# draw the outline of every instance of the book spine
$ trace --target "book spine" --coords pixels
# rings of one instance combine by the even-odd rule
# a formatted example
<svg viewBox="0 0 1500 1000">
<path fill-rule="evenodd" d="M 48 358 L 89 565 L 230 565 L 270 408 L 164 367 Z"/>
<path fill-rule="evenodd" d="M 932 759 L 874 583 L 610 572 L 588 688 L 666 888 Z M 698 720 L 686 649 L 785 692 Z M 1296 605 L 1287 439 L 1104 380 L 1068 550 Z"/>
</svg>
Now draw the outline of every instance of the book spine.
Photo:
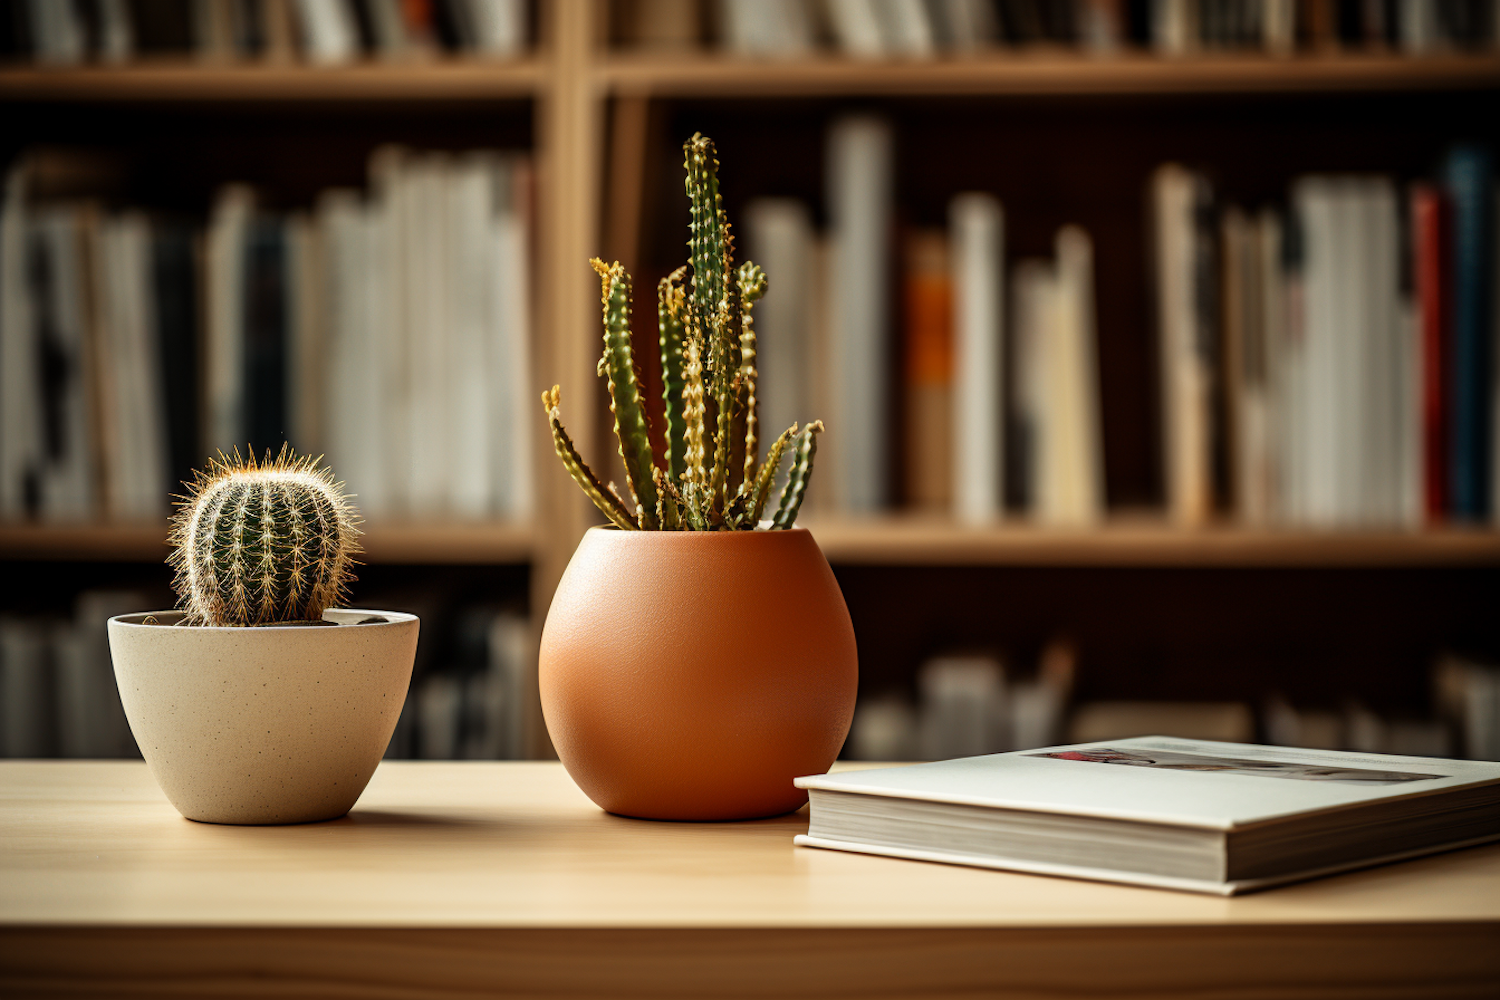
<svg viewBox="0 0 1500 1000">
<path fill-rule="evenodd" d="M 979 524 L 1001 518 L 1004 506 L 1005 431 L 1004 310 L 1004 218 L 1001 203 L 988 194 L 962 194 L 950 204 L 950 229 L 954 255 L 954 291 L 955 387 L 953 445 L 953 492 L 956 516 L 962 523 Z"/>
<path fill-rule="evenodd" d="M 1477 146 L 1455 148 L 1446 165 L 1446 181 L 1453 204 L 1453 259 L 1450 424 L 1452 463 L 1450 467 L 1450 514 L 1466 521 L 1489 518 L 1489 438 L 1492 337 L 1491 323 L 1493 264 L 1493 164 L 1487 149 Z"/>
<path fill-rule="evenodd" d="M 919 509 L 944 510 L 951 504 L 954 457 L 952 450 L 953 416 L 953 291 L 947 239 L 942 231 L 915 232 L 907 241 L 904 284 L 904 342 L 905 432 L 904 466 L 907 501 Z"/>
<path fill-rule="evenodd" d="M 286 440 L 286 419 L 288 295 L 286 236 L 282 219 L 261 215 L 251 222 L 245 247 L 245 279 L 242 307 L 244 319 L 244 378 L 245 420 L 249 451 L 258 456 L 276 452 Z"/>
<path fill-rule="evenodd" d="M 203 458 L 199 440 L 200 431 L 198 296 L 199 277 L 192 229 L 185 225 L 168 223 L 155 226 L 152 236 L 152 285 L 166 409 L 169 477 L 175 483 L 191 481 L 192 471 Z"/>
<path fill-rule="evenodd" d="M 827 192 L 834 249 L 832 298 L 835 319 L 834 338 L 838 409 L 829 424 L 828 447 L 843 453 L 844 501 L 847 510 L 865 513 L 882 510 L 887 502 L 888 461 L 890 304 L 887 300 L 891 271 L 889 239 L 893 209 L 893 135 L 886 121 L 870 117 L 850 117 L 835 122 L 829 137 Z"/>
<path fill-rule="evenodd" d="M 817 417 L 810 398 L 812 361 L 809 353 L 815 335 L 824 331 L 810 329 L 809 302 L 813 295 L 812 259 L 814 238 L 809 210 L 802 202 L 783 198 L 754 199 L 745 210 L 748 256 L 774 277 L 774 284 L 756 308 L 757 365 L 760 375 L 757 385 L 763 438 L 771 440 L 794 423 L 804 424 Z"/>
</svg>

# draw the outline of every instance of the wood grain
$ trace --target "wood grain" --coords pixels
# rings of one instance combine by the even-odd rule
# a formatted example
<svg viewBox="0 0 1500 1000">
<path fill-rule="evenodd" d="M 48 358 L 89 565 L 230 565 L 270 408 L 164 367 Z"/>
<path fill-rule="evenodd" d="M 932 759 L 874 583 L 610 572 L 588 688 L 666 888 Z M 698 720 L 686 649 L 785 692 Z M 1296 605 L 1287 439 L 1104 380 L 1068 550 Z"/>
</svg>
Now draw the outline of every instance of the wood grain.
<svg viewBox="0 0 1500 1000">
<path fill-rule="evenodd" d="M 344 820 L 296 827 L 224 827 L 190 823 L 172 811 L 140 762 L 4 762 L 0 774 L 0 992 L 7 996 L 797 996 L 1482 996 L 1500 982 L 1500 846 L 1456 852 L 1232 900 L 794 848 L 790 838 L 807 827 L 805 813 L 744 824 L 651 823 L 608 816 L 588 802 L 556 763 L 383 763 L 357 808 Z"/>
</svg>

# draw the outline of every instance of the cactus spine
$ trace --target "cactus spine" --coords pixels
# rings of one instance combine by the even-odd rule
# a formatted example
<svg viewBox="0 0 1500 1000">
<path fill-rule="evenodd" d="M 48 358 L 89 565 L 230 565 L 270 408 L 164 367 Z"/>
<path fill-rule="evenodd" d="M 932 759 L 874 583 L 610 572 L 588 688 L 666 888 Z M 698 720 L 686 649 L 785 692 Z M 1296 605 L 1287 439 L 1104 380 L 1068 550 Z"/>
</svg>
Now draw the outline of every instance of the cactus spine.
<svg viewBox="0 0 1500 1000">
<path fill-rule="evenodd" d="M 258 462 L 253 454 L 242 462 L 237 455 L 211 460 L 208 471 L 197 473 L 173 520 L 169 562 L 177 572 L 173 583 L 188 625 L 243 626 L 320 620 L 324 610 L 344 599 L 358 548 L 357 513 L 330 471 L 313 458 L 298 457 L 285 446 L 278 456 Z"/>
<path fill-rule="evenodd" d="M 762 465 L 759 454 L 757 345 L 752 318 L 753 305 L 768 291 L 768 277 L 750 261 L 734 269 L 732 237 L 718 188 L 718 161 L 712 141 L 696 133 L 684 146 L 685 185 L 691 209 L 688 266 L 675 271 L 658 284 L 657 317 L 666 428 L 662 466 L 655 465 L 649 419 L 643 405 L 629 321 L 631 280 L 619 262 L 591 261 L 602 282 L 604 351 L 597 370 L 606 377 L 620 454 L 625 464 L 628 499 L 602 483 L 584 462 L 561 424 L 558 387 L 541 393 L 556 452 L 570 474 L 599 509 L 620 528 L 654 530 L 750 530 L 759 524 L 786 451 L 794 455 L 772 526 L 792 528 L 807 488 L 822 422 L 812 422 L 799 433 L 795 424 L 776 439 Z M 736 470 L 732 457 L 740 423 L 744 429 L 744 460 Z"/>
</svg>

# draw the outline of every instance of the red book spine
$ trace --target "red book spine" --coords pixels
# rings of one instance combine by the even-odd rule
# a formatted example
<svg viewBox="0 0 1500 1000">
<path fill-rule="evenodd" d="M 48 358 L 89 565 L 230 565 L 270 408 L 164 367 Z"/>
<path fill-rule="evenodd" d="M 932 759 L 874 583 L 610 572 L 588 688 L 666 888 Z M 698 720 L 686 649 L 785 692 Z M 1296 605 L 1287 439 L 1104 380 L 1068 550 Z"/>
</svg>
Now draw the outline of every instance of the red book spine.
<svg viewBox="0 0 1500 1000">
<path fill-rule="evenodd" d="M 1448 369 L 1449 343 L 1452 337 L 1449 287 L 1452 276 L 1450 252 L 1451 208 L 1440 189 L 1420 183 L 1412 191 L 1412 228 L 1413 270 L 1420 334 L 1422 371 L 1421 376 L 1422 440 L 1425 509 L 1428 521 L 1442 520 L 1447 510 L 1449 450 L 1447 412 L 1450 378 Z"/>
</svg>

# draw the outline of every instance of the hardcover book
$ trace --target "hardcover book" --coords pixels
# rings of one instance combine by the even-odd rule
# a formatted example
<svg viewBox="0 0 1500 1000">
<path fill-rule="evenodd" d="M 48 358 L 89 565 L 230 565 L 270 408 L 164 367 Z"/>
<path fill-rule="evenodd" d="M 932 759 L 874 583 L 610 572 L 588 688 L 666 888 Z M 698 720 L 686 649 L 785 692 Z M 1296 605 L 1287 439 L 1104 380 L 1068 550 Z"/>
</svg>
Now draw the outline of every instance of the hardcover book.
<svg viewBox="0 0 1500 1000">
<path fill-rule="evenodd" d="M 1500 763 L 1272 747 L 1160 737 L 1141 737 L 800 778 L 796 786 L 811 790 L 809 834 L 795 838 L 797 845 L 1226 895 L 1500 839 Z"/>
</svg>

